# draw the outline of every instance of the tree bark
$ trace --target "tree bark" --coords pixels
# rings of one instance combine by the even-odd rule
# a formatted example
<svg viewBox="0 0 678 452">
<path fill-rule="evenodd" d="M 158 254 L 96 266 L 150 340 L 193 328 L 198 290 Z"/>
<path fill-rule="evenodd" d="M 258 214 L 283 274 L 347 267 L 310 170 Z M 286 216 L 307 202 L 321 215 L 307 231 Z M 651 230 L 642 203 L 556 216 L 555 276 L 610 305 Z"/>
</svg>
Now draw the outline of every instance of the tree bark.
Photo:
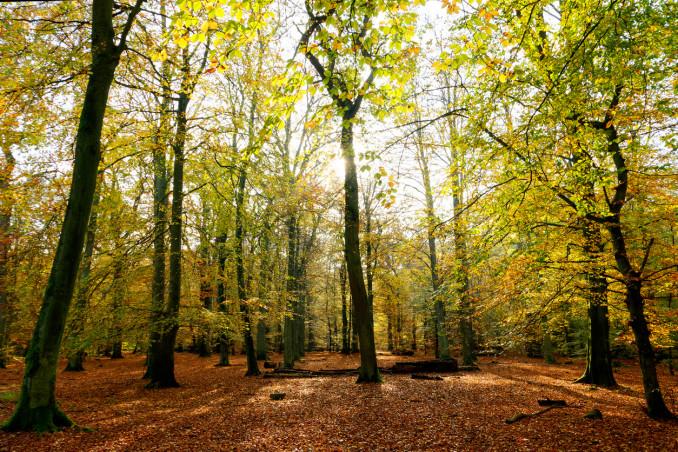
<svg viewBox="0 0 678 452">
<path fill-rule="evenodd" d="M 284 344 L 283 363 L 285 368 L 292 368 L 295 361 L 299 358 L 298 353 L 298 348 L 296 344 L 298 338 L 296 318 L 298 314 L 299 297 L 298 278 L 298 240 L 297 217 L 291 214 L 287 220 L 287 237 L 288 241 L 287 260 L 287 272 L 286 287 L 287 299 L 286 314 L 284 320 Z"/>
<path fill-rule="evenodd" d="M 225 316 L 228 310 L 225 301 L 225 295 L 224 278 L 226 255 L 224 247 L 227 239 L 226 235 L 222 234 L 217 237 L 216 242 L 218 249 L 218 269 L 219 273 L 217 281 L 217 304 L 219 312 Z M 216 366 L 230 366 L 229 355 L 230 341 L 227 332 L 222 331 L 219 337 L 219 360 Z"/>
<path fill-rule="evenodd" d="M 608 152 L 611 156 L 617 172 L 617 185 L 614 191 L 614 197 L 608 202 L 611 215 L 605 218 L 605 225 L 612 239 L 615 260 L 617 268 L 623 277 L 626 291 L 625 302 L 630 315 L 630 321 L 639 355 L 645 397 L 649 416 L 656 419 L 664 419 L 673 418 L 663 399 L 656 372 L 655 354 L 650 341 L 650 333 L 644 311 L 644 300 L 641 292 L 642 284 L 641 272 L 633 268 L 627 252 L 626 242 L 621 223 L 621 211 L 626 201 L 628 186 L 628 170 L 619 145 L 619 136 L 609 111 L 600 127 L 605 132 L 608 145 Z M 617 85 L 611 105 L 610 111 L 614 110 L 618 103 L 622 87 Z"/>
<path fill-rule="evenodd" d="M 78 279 L 77 295 L 74 310 L 70 315 L 69 330 L 69 335 L 66 341 L 65 348 L 67 352 L 67 363 L 65 371 L 84 371 L 85 346 L 82 336 L 84 331 L 85 315 L 89 299 L 90 279 L 93 253 L 96 235 L 98 211 L 98 206 L 100 198 L 100 190 L 95 188 L 95 192 L 87 232 L 80 273 Z M 98 180 L 98 187 L 102 181 Z M 99 179 L 101 178 L 102 173 L 100 173 Z"/>
<path fill-rule="evenodd" d="M 439 291 L 440 287 L 437 265 L 437 256 L 435 232 L 436 223 L 432 188 L 430 178 L 430 174 L 427 157 L 421 147 L 422 143 L 421 137 L 418 137 L 417 150 L 417 159 L 421 172 L 426 204 L 425 215 L 426 213 L 427 239 L 429 251 L 429 262 L 431 281 L 431 291 L 435 315 L 435 356 L 439 359 L 449 359 L 449 343 L 446 328 L 446 317 L 445 308 Z"/>
<path fill-rule="evenodd" d="M 123 256 L 118 256 L 114 264 L 112 290 L 113 303 L 112 304 L 112 315 L 113 319 L 112 332 L 112 348 L 111 359 L 119 359 L 123 358 L 122 349 L 122 313 L 124 298 L 125 287 L 124 274 L 124 260 Z"/>
<path fill-rule="evenodd" d="M 590 332 L 587 351 L 587 366 L 583 375 L 576 381 L 581 383 L 594 384 L 606 387 L 613 387 L 617 385 L 613 374 L 610 351 L 609 328 L 607 297 L 607 280 L 604 274 L 604 268 L 599 261 L 603 246 L 599 225 L 590 220 L 584 220 L 583 229 L 585 255 L 592 261 L 586 275 L 588 302 L 588 314 L 590 326 Z"/>
<path fill-rule="evenodd" d="M 247 367 L 246 376 L 256 376 L 260 375 L 260 371 L 258 367 L 252 332 L 249 308 L 247 304 L 247 298 L 245 282 L 244 255 L 244 218 L 243 220 L 246 184 L 247 176 L 245 166 L 240 167 L 238 179 L 238 189 L 236 197 L 235 235 L 236 245 L 236 266 L 237 288 L 241 314 L 243 319 L 244 339 L 247 361 Z"/>
<path fill-rule="evenodd" d="M 202 308 L 208 312 L 212 312 L 212 288 L 209 269 L 210 265 L 209 240 L 205 224 L 203 224 L 203 231 L 201 231 L 201 241 L 199 247 L 199 261 L 200 287 L 200 291 L 199 295 Z M 208 325 L 201 322 L 197 343 L 197 352 L 200 357 L 207 357 L 211 356 L 211 332 Z M 203 217 L 205 222 L 208 221 L 207 209 L 203 206 Z"/>
<path fill-rule="evenodd" d="M 153 160 L 153 277 L 151 289 L 151 307 L 149 341 L 147 353 L 146 370 L 144 378 L 151 378 L 151 372 L 156 368 L 153 364 L 154 350 L 159 345 L 162 326 L 162 315 L 165 303 L 166 287 L 166 243 L 168 200 L 168 182 L 166 144 L 168 140 L 171 102 L 170 81 L 170 60 L 164 60 L 161 66 L 161 72 L 162 98 L 160 104 L 160 117 L 158 129 L 155 136 L 152 156 Z M 164 34 L 167 28 L 165 15 L 166 11 L 165 0 L 160 0 L 161 28 Z"/>
<path fill-rule="evenodd" d="M 190 83 L 190 56 L 187 47 L 183 51 L 182 72 L 182 88 L 178 96 L 176 116 L 176 131 L 172 146 L 174 157 L 172 185 L 172 199 L 169 230 L 169 277 L 167 306 L 162 309 L 157 341 L 151 345 L 151 356 L 148 374 L 151 381 L 147 384 L 147 388 L 163 388 L 179 386 L 174 374 L 174 351 L 177 333 L 179 328 L 178 317 L 181 294 L 181 261 L 184 167 L 185 159 L 184 152 L 187 130 L 187 119 L 186 115 L 192 89 Z"/>
<path fill-rule="evenodd" d="M 346 290 L 346 284 L 347 280 L 345 262 L 342 261 L 339 271 L 341 301 L 342 305 L 342 343 L 341 354 L 350 354 L 349 320 L 348 315 L 349 317 Z"/>
<path fill-rule="evenodd" d="M 345 161 L 345 179 L 344 183 L 345 195 L 345 226 L 344 230 L 345 248 L 345 256 L 350 290 L 354 308 L 354 315 L 359 338 L 361 364 L 359 373 L 358 382 L 380 382 L 381 378 L 377 364 L 372 313 L 370 309 L 365 284 L 360 253 L 359 232 L 359 195 L 357 174 L 353 144 L 352 115 L 342 117 L 341 138 L 341 145 L 342 155 Z"/>
<path fill-rule="evenodd" d="M 475 340 L 472 321 L 473 315 L 473 309 L 469 297 L 469 284 L 466 233 L 466 225 L 463 219 L 462 206 L 464 202 L 463 183 L 464 177 L 458 155 L 453 155 L 454 165 L 454 171 L 452 175 L 453 203 L 454 218 L 453 223 L 455 250 L 457 289 L 459 296 L 459 311 L 460 315 L 459 328 L 462 341 L 462 365 L 468 366 L 474 364 L 476 359 L 475 352 Z"/>
<path fill-rule="evenodd" d="M 9 337 L 9 331 L 11 319 L 11 293 L 9 277 L 10 255 L 10 246 L 11 240 L 10 229 L 12 212 L 14 203 L 12 193 L 10 193 L 10 185 L 16 161 L 8 145 L 10 144 L 2 143 L 2 148 L 5 159 L 5 165 L 0 170 L 0 290 L 0 368 L 5 368 L 7 363 L 8 355 L 7 345 Z"/>
<path fill-rule="evenodd" d="M 129 15 L 119 45 L 114 44 L 113 0 L 94 0 L 92 8 L 91 65 L 76 138 L 73 174 L 65 216 L 38 320 L 36 324 L 25 361 L 24 377 L 20 396 L 13 415 L 2 428 L 13 431 L 20 430 L 53 431 L 60 427 L 70 426 L 73 422 L 58 408 L 55 395 L 56 366 L 68 312 L 74 289 L 84 243 L 95 190 L 98 166 L 101 158 L 101 134 L 109 92 L 129 28 L 141 5 L 138 0 Z"/>
</svg>

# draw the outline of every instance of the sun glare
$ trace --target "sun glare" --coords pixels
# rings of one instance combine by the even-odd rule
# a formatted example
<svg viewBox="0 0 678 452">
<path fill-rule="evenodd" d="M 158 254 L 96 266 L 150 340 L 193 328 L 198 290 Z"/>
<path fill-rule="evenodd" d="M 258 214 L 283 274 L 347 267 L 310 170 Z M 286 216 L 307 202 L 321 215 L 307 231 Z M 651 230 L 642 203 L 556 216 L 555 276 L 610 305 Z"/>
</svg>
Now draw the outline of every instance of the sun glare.
<svg viewBox="0 0 678 452">
<path fill-rule="evenodd" d="M 338 180 L 343 180 L 345 176 L 345 163 L 344 159 L 340 157 L 336 157 L 330 161 L 329 166 L 331 172 Z"/>
</svg>

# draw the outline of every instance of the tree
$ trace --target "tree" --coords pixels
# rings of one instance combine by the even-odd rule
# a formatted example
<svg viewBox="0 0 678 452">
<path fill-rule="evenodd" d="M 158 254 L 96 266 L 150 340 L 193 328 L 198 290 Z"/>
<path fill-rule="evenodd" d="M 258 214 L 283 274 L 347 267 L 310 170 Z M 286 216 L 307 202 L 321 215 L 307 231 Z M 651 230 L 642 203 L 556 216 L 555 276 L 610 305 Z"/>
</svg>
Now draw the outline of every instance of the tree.
<svg viewBox="0 0 678 452">
<path fill-rule="evenodd" d="M 623 4 L 612 1 L 594 9 L 588 5 L 577 3 L 567 4 L 559 13 L 559 27 L 550 27 L 543 17 L 546 6 L 539 3 L 520 7 L 499 2 L 488 5 L 466 24 L 482 25 L 478 36 L 490 41 L 489 30 L 499 25 L 506 33 L 500 47 L 479 46 L 471 53 L 485 61 L 483 72 L 497 96 L 514 99 L 518 97 L 525 99 L 518 123 L 504 123 L 505 134 L 500 138 L 487 124 L 491 123 L 492 111 L 478 112 L 472 118 L 479 128 L 514 156 L 515 170 L 540 183 L 562 203 L 581 217 L 598 223 L 609 232 L 615 265 L 625 292 L 624 301 L 629 314 L 639 356 L 649 416 L 657 418 L 670 417 L 659 388 L 642 292 L 644 264 L 634 265 L 627 241 L 628 232 L 623 223 L 624 207 L 628 202 L 630 156 L 636 165 L 642 165 L 644 155 L 638 150 L 650 148 L 634 130 L 638 125 L 637 118 L 650 114 L 657 118 L 653 125 L 658 128 L 668 112 L 664 98 L 668 73 L 656 66 L 671 52 L 661 46 L 665 17 L 653 10 L 661 7 L 650 2 Z M 513 62 L 505 60 L 507 53 L 522 48 L 526 57 Z M 647 104 L 643 101 L 650 92 L 654 102 Z M 488 25 L 496 15 L 502 18 Z M 649 246 L 645 246 L 644 255 L 649 254 Z M 591 197 L 592 186 L 598 193 Z M 460 55 L 469 56 L 459 47 Z M 516 17 L 515 21 L 504 20 Z"/>
<path fill-rule="evenodd" d="M 97 169 L 101 158 L 100 139 L 109 90 L 122 53 L 125 49 L 127 36 L 144 0 L 138 0 L 129 13 L 117 44 L 114 42 L 115 32 L 113 25 L 113 0 L 94 0 L 92 6 L 92 31 L 91 40 L 92 64 L 76 138 L 74 168 L 68 203 L 55 256 L 40 312 L 26 358 L 26 364 L 20 398 L 13 415 L 2 428 L 6 430 L 20 430 L 53 431 L 60 427 L 68 427 L 73 423 L 57 406 L 55 395 L 56 368 L 61 341 L 72 296 L 83 247 L 96 184 Z"/>
<path fill-rule="evenodd" d="M 159 329 L 159 335 L 155 341 L 151 343 L 151 353 L 147 374 L 150 381 L 146 387 L 153 388 L 174 387 L 178 386 L 174 374 L 174 347 L 179 326 L 178 319 L 181 297 L 181 290 L 183 219 L 183 211 L 185 150 L 187 138 L 188 120 L 187 114 L 188 106 L 197 83 L 206 66 L 209 49 L 209 40 L 200 61 L 194 70 L 191 66 L 191 52 L 188 46 L 183 47 L 181 54 L 181 82 L 177 100 L 176 119 L 176 130 L 171 145 L 174 156 L 172 179 L 172 198 L 169 228 L 169 269 L 168 300 L 160 316 L 161 327 L 153 327 Z"/>
<path fill-rule="evenodd" d="M 328 2 L 306 3 L 306 8 L 309 19 L 308 25 L 301 37 L 299 47 L 313 68 L 331 99 L 341 121 L 340 132 L 340 146 L 345 165 L 344 190 L 345 199 L 344 230 L 345 255 L 349 285 L 360 346 L 361 364 L 358 382 L 377 382 L 381 380 L 377 366 L 372 313 L 370 309 L 360 253 L 360 222 L 358 181 L 354 144 L 354 126 L 362 104 L 369 92 L 374 95 L 373 84 L 379 71 L 398 62 L 399 55 L 389 53 L 379 54 L 381 47 L 401 48 L 405 38 L 399 33 L 387 36 L 392 42 L 386 42 L 386 37 L 380 34 L 381 29 L 375 25 L 379 13 L 386 13 L 392 5 L 362 1 L 349 4 Z M 386 19 L 406 30 L 413 19 L 411 15 L 401 13 L 399 5 L 393 5 L 396 12 Z M 373 96 L 383 102 L 383 97 Z"/>
</svg>

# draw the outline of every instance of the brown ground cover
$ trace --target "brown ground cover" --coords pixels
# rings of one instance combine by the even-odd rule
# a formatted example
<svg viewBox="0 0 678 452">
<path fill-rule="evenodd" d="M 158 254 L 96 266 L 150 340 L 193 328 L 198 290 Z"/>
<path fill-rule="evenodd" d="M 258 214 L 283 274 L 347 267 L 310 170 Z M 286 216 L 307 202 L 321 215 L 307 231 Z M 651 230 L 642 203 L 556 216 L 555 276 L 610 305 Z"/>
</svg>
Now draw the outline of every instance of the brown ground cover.
<svg viewBox="0 0 678 452">
<path fill-rule="evenodd" d="M 382 385 L 355 385 L 353 376 L 294 379 L 244 378 L 244 359 L 236 356 L 233 367 L 214 368 L 215 358 L 201 358 L 183 352 L 177 355 L 177 376 L 182 388 L 146 391 L 142 380 L 143 356 L 129 356 L 122 360 L 88 360 L 86 373 L 58 373 L 58 395 L 62 408 L 79 424 L 94 431 L 68 430 L 54 434 L 0 433 L 0 450 L 116 451 L 165 450 L 197 451 L 210 450 L 620 450 L 678 450 L 678 422 L 656 422 L 645 416 L 638 367 L 630 361 L 614 371 L 621 388 L 610 390 L 571 383 L 582 371 L 583 361 L 553 365 L 525 358 L 482 358 L 479 371 L 444 375 L 444 381 L 412 380 L 409 375 L 386 375 Z M 16 362 L 0 372 L 0 418 L 8 418 L 14 406 L 11 391 L 19 391 L 22 363 Z M 358 356 L 347 357 L 326 353 L 311 353 L 299 367 L 317 369 L 357 367 Z M 539 398 L 565 399 L 569 406 L 509 425 L 503 421 L 518 412 L 537 412 Z M 659 376 L 668 402 L 674 411 L 678 410 L 678 376 L 671 377 L 662 365 Z M 603 413 L 603 420 L 584 420 L 583 415 L 595 406 Z M 379 355 L 381 367 L 409 358 Z M 283 401 L 272 401 L 269 395 L 276 390 L 287 393 Z"/>
</svg>

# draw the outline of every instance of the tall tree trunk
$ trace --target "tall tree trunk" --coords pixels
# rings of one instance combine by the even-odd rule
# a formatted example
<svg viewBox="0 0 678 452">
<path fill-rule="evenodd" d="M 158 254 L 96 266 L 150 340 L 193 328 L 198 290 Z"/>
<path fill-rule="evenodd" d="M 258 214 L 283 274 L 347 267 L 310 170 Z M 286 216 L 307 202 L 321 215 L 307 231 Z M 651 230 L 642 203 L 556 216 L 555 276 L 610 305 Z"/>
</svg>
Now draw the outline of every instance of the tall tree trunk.
<svg viewBox="0 0 678 452">
<path fill-rule="evenodd" d="M 454 163 L 454 170 L 452 175 L 453 207 L 454 214 L 453 223 L 455 250 L 457 289 L 459 296 L 459 311 L 460 315 L 459 326 L 460 335 L 462 340 L 462 361 L 464 365 L 473 365 L 476 359 L 475 354 L 475 341 L 472 321 L 473 315 L 473 309 L 469 297 L 469 284 L 466 233 L 466 224 L 463 218 L 462 211 L 464 200 L 464 178 L 459 155 L 453 155 Z"/>
<path fill-rule="evenodd" d="M 286 313 L 284 321 L 284 342 L 283 363 L 285 368 L 292 368 L 295 362 L 299 357 L 297 352 L 299 348 L 295 345 L 298 338 L 297 328 L 298 324 L 296 320 L 299 302 L 298 260 L 298 220 L 295 215 L 291 215 L 287 220 L 287 237 L 288 241 L 286 290 L 287 296 Z"/>
<path fill-rule="evenodd" d="M 98 207 L 100 196 L 100 190 L 96 188 L 95 192 L 88 227 L 78 282 L 77 294 L 74 309 L 70 316 L 69 329 L 69 335 L 66 340 L 65 348 L 67 353 L 67 363 L 65 371 L 84 371 L 85 345 L 83 341 L 85 318 L 89 297 L 91 267 L 97 227 Z M 100 188 L 102 172 L 100 173 L 98 185 Z"/>
<path fill-rule="evenodd" d="M 625 302 L 630 315 L 630 321 L 639 355 L 644 390 L 648 413 L 650 417 L 658 419 L 674 418 L 663 399 L 658 380 L 656 370 L 655 354 L 650 341 L 650 333 L 644 311 L 644 300 L 641 292 L 642 282 L 642 266 L 640 271 L 633 268 L 627 252 L 626 242 L 621 223 L 621 211 L 626 201 L 628 186 L 628 170 L 619 145 L 619 136 L 609 111 L 599 128 L 605 132 L 608 145 L 608 152 L 612 157 L 616 170 L 618 183 L 614 190 L 614 196 L 609 203 L 610 215 L 603 220 L 612 240 L 615 260 L 617 268 L 623 277 L 626 291 Z M 610 111 L 614 111 L 618 104 L 622 87 L 617 85 L 611 105 Z"/>
<path fill-rule="evenodd" d="M 273 265 L 268 263 L 273 259 L 269 259 L 270 245 L 270 224 L 266 219 L 263 233 L 261 254 L 262 256 L 262 262 L 260 262 L 260 269 L 258 295 L 260 300 L 265 300 L 268 302 L 269 279 L 273 272 Z M 257 322 L 256 343 L 256 352 L 258 360 L 268 360 L 267 326 L 265 319 L 266 309 L 263 303 L 259 309 L 259 317 Z"/>
<path fill-rule="evenodd" d="M 617 386 L 612 369 L 610 350 L 608 309 L 607 300 L 607 280 L 604 274 L 604 267 L 600 260 L 600 255 L 604 248 L 600 232 L 600 226 L 590 220 L 584 220 L 582 232 L 584 237 L 584 252 L 588 259 L 592 261 L 586 275 L 588 302 L 588 314 L 590 326 L 590 332 L 587 351 L 587 364 L 584 374 L 576 381 L 581 383 L 594 384 L 607 387 Z"/>
<path fill-rule="evenodd" d="M 203 224 L 203 230 L 201 233 L 201 242 L 199 246 L 199 263 L 200 285 L 200 291 L 199 296 L 202 308 L 208 312 L 212 312 L 212 292 L 211 277 L 209 269 L 210 265 L 209 240 L 205 224 Z M 200 357 L 209 357 L 211 354 L 211 332 L 208 325 L 201 322 L 197 342 L 197 352 Z M 207 212 L 205 208 L 203 210 L 203 218 L 207 223 Z"/>
<path fill-rule="evenodd" d="M 431 287 L 433 303 L 435 311 L 435 356 L 439 359 L 447 359 L 450 357 L 449 352 L 449 343 L 447 335 L 445 307 L 440 293 L 440 286 L 437 265 L 437 256 L 435 232 L 436 223 L 433 196 L 428 159 L 422 147 L 423 141 L 419 135 L 417 150 L 417 160 L 421 171 L 426 205 L 425 209 L 427 229 L 427 237 L 429 252 L 429 263 L 431 279 Z"/>
<path fill-rule="evenodd" d="M 346 354 L 350 354 L 350 346 L 348 309 L 346 291 L 346 284 L 347 280 L 345 262 L 342 261 L 339 271 L 341 301 L 342 305 L 342 344 L 341 353 Z"/>
<path fill-rule="evenodd" d="M 307 294 L 305 284 L 305 269 L 303 269 L 300 262 L 297 267 L 299 272 L 298 291 L 299 297 L 297 306 L 296 306 L 294 319 L 295 325 L 295 354 L 297 359 L 301 358 L 304 354 L 305 331 Z"/>
<path fill-rule="evenodd" d="M 124 272 L 124 256 L 118 256 L 114 264 L 112 288 L 112 298 L 113 296 L 112 311 L 113 322 L 112 329 L 112 348 L 111 359 L 119 359 L 123 358 L 122 349 L 122 313 L 125 289 Z"/>
<path fill-rule="evenodd" d="M 227 239 L 226 234 L 222 234 L 217 237 L 216 241 L 218 249 L 218 270 L 219 272 L 217 282 L 217 304 L 219 312 L 224 316 L 227 314 L 228 310 L 225 302 L 226 298 L 225 296 L 224 277 L 226 256 L 225 249 L 225 243 Z M 227 332 L 221 332 L 219 339 L 219 360 L 216 366 L 230 366 L 229 356 L 230 340 Z"/>
<path fill-rule="evenodd" d="M 391 353 L 394 349 L 394 343 L 393 332 L 394 328 L 393 321 L 393 311 L 394 311 L 391 298 L 387 295 L 386 305 L 387 309 L 386 316 L 387 314 L 387 350 Z"/>
<path fill-rule="evenodd" d="M 352 116 L 342 118 L 341 139 L 341 145 L 342 155 L 345 161 L 345 179 L 344 183 L 345 195 L 345 227 L 344 231 L 345 247 L 345 255 L 349 284 L 354 310 L 354 315 L 359 338 L 361 363 L 359 373 L 358 382 L 377 382 L 381 381 L 377 363 L 373 324 L 373 317 L 369 305 L 365 284 L 360 253 L 359 232 L 359 195 L 357 174 L 353 144 Z"/>
<path fill-rule="evenodd" d="M 416 352 L 417 348 L 417 330 L 416 319 L 416 315 L 413 311 L 412 319 L 411 348 L 412 352 Z"/>
<path fill-rule="evenodd" d="M 369 194 L 365 194 L 364 198 L 365 210 L 365 232 L 366 252 L 365 250 L 366 263 L 365 267 L 366 281 L 367 298 L 370 314 L 373 318 L 373 312 L 374 292 L 373 287 L 375 263 L 373 254 L 372 231 L 372 214 L 371 203 L 368 198 Z"/>
<path fill-rule="evenodd" d="M 10 253 L 11 234 L 10 233 L 11 217 L 14 203 L 12 193 L 10 193 L 10 185 L 16 161 L 8 145 L 10 144 L 2 143 L 2 148 L 5 159 L 5 163 L 4 167 L 0 169 L 0 368 L 5 368 L 7 363 L 8 355 L 7 349 L 11 317 L 11 308 L 10 304 L 11 296 L 11 291 L 9 277 Z"/>
<path fill-rule="evenodd" d="M 155 349 L 159 344 L 162 327 L 162 315 L 165 304 L 166 286 L 166 244 L 168 201 L 168 183 L 166 146 L 170 132 L 170 110 L 171 104 L 170 77 L 170 60 L 164 60 L 161 65 L 161 72 L 162 98 L 160 104 L 160 115 L 158 129 L 155 136 L 152 156 L 153 160 L 153 277 L 151 289 L 151 307 L 149 341 L 147 353 L 146 370 L 143 379 L 151 378 L 151 373 L 155 367 L 152 363 Z M 167 28 L 165 0 L 160 0 L 161 28 L 164 34 Z"/>
<path fill-rule="evenodd" d="M 178 317 L 181 294 L 181 261 L 184 167 L 185 160 L 184 153 L 187 129 L 187 110 L 190 99 L 190 58 L 188 47 L 183 50 L 182 73 L 182 88 L 178 96 L 176 116 L 176 131 L 172 146 L 174 157 L 172 185 L 172 199 L 169 230 L 169 271 L 168 298 L 166 308 L 162 310 L 158 339 L 151 347 L 151 358 L 149 364 L 149 379 L 148 388 L 179 387 L 174 374 L 174 351 L 177 333 L 179 328 Z"/>
<path fill-rule="evenodd" d="M 101 134 L 109 92 L 129 28 L 141 5 L 141 1 L 137 2 L 130 13 L 119 45 L 114 44 L 113 0 L 94 0 L 92 7 L 92 30 L 91 45 L 92 61 L 75 143 L 75 158 L 72 179 L 66 211 L 55 255 L 39 315 L 25 361 L 24 377 L 20 396 L 13 415 L 3 427 L 7 430 L 53 431 L 60 427 L 71 426 L 72 422 L 57 406 L 55 394 L 56 366 L 68 312 L 74 289 L 95 190 L 98 166 L 101 158 Z"/>
<path fill-rule="evenodd" d="M 235 233 L 236 247 L 236 262 L 237 290 L 243 322 L 245 348 L 247 360 L 247 367 L 246 376 L 256 376 L 260 374 L 256 357 L 256 353 L 253 339 L 249 308 L 247 304 L 247 298 L 245 282 L 244 255 L 244 205 L 247 175 L 244 165 L 240 168 L 238 180 L 238 189 L 236 197 Z"/>
</svg>

